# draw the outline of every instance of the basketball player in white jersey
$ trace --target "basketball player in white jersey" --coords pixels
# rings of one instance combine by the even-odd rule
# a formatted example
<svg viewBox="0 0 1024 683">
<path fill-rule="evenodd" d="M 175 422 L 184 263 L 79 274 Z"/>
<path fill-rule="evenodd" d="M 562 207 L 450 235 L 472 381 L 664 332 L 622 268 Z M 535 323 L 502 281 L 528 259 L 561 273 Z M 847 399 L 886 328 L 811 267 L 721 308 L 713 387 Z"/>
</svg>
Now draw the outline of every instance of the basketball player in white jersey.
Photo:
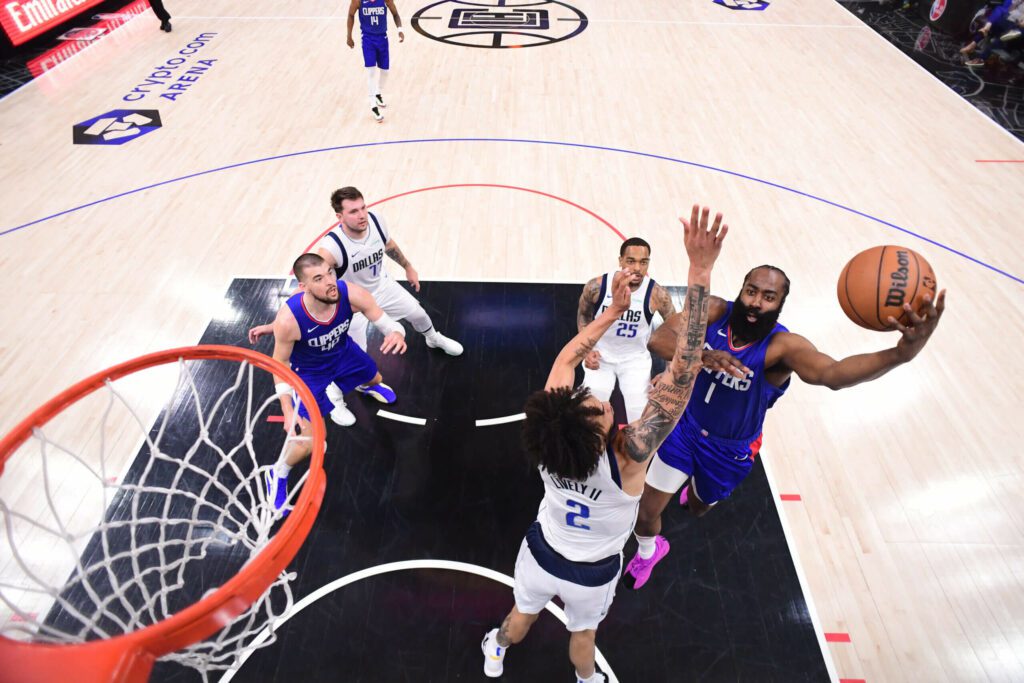
<svg viewBox="0 0 1024 683">
<path fill-rule="evenodd" d="M 667 368 L 652 385 L 642 416 L 617 433 L 610 404 L 597 400 L 586 387 L 573 388 L 576 367 L 631 305 L 630 270 L 616 274 L 611 284 L 612 303 L 566 345 L 555 359 L 544 390 L 532 393 L 526 401 L 523 443 L 528 460 L 538 467 L 545 489 L 536 520 L 527 532 L 516 562 L 514 588 L 515 605 L 500 627 L 487 632 L 482 643 L 486 676 L 501 677 L 507 648 L 523 639 L 543 608 L 556 594 L 564 602 L 570 639 L 570 655 L 579 683 L 596 683 L 606 679 L 595 668 L 595 630 L 609 608 L 622 565 L 622 549 L 631 532 L 643 490 L 648 460 L 677 423 L 690 397 L 694 379 L 701 369 L 701 354 L 707 322 L 711 270 L 728 230 L 718 213 L 709 231 L 707 210 L 694 205 L 690 223 L 684 222 L 684 242 L 690 262 L 686 305 L 676 321 L 678 335 L 675 353 Z"/>
<path fill-rule="evenodd" d="M 599 401 L 608 401 L 617 380 L 624 399 L 627 421 L 638 419 L 647 401 L 647 390 L 651 377 L 651 355 L 647 347 L 651 335 L 653 317 L 656 311 L 665 320 L 676 311 L 668 291 L 648 277 L 651 249 L 644 239 L 634 237 L 627 240 L 620 247 L 619 268 L 631 271 L 632 275 L 629 282 L 631 293 L 630 307 L 601 338 L 584 360 L 584 384 Z M 582 331 L 594 318 L 611 305 L 612 293 L 609 287 L 615 272 L 593 278 L 585 285 L 579 301 L 577 321 L 578 331 Z"/>
<path fill-rule="evenodd" d="M 418 273 L 390 235 L 382 216 L 368 211 L 362 194 L 355 187 L 344 187 L 331 194 L 331 204 L 340 223 L 317 244 L 317 252 L 336 272 L 338 279 L 358 285 L 369 292 L 382 310 L 394 320 L 407 319 L 415 330 L 423 335 L 427 346 L 441 349 L 449 355 L 456 356 L 463 354 L 462 345 L 438 332 L 428 315 L 416 299 L 385 272 L 383 259 L 386 255 L 405 269 L 407 281 L 418 292 L 420 288 Z M 344 425 L 355 423 L 355 418 L 345 405 L 342 392 L 333 384 L 326 390 L 335 407 L 331 414 L 332 420 Z M 361 313 L 355 313 L 348 333 L 361 349 L 366 350 L 367 317 Z M 249 339 L 251 344 L 272 329 L 269 324 L 250 329 Z M 358 391 L 385 403 L 393 402 L 370 387 L 356 387 Z"/>
</svg>

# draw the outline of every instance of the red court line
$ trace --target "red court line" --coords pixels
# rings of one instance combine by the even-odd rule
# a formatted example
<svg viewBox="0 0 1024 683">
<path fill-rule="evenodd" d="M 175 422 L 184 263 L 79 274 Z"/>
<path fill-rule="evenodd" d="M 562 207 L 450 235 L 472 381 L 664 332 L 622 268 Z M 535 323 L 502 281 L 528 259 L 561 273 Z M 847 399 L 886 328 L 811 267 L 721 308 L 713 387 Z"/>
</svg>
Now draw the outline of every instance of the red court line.
<svg viewBox="0 0 1024 683">
<path fill-rule="evenodd" d="M 998 160 L 982 159 L 974 160 L 978 163 L 1024 163 L 1024 159 L 1018 160 Z"/>
<path fill-rule="evenodd" d="M 852 642 L 848 633 L 834 632 L 831 633 L 827 632 L 824 634 L 827 642 L 846 643 Z"/>
<path fill-rule="evenodd" d="M 783 501 L 802 501 L 800 494 L 780 494 L 780 499 Z"/>
<path fill-rule="evenodd" d="M 370 208 L 398 198 L 429 191 L 444 189 L 478 187 L 508 189 L 536 194 L 562 202 L 582 211 L 599 221 L 625 242 L 626 237 L 614 226 L 608 221 L 594 212 L 565 198 L 541 191 L 523 187 L 499 184 L 475 183 L 461 183 L 427 187 L 405 192 L 387 197 L 368 205 Z M 318 241 L 322 238 L 332 229 L 337 226 L 339 222 L 335 222 L 322 232 L 305 248 L 304 253 L 310 251 Z"/>
<path fill-rule="evenodd" d="M 269 415 L 266 421 L 269 423 L 284 423 L 284 415 Z"/>
<path fill-rule="evenodd" d="M 866 683 L 866 680 L 861 678 L 840 678 L 838 683 Z"/>
</svg>

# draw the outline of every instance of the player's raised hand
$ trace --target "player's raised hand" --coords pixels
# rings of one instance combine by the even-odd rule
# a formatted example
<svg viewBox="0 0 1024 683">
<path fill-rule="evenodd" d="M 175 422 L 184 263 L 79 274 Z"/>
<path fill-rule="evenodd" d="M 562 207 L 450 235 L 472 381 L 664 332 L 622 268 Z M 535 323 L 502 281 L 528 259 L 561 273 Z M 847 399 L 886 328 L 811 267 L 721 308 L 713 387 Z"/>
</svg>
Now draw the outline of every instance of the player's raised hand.
<svg viewBox="0 0 1024 683">
<path fill-rule="evenodd" d="M 599 351 L 595 349 L 589 352 L 584 359 L 584 367 L 591 370 L 596 370 L 600 369 L 600 363 L 601 355 Z"/>
<path fill-rule="evenodd" d="M 942 289 L 934 303 L 928 294 L 924 298 L 924 306 L 920 314 L 914 312 L 909 303 L 904 303 L 904 309 L 907 313 L 910 323 L 906 327 L 891 316 L 887 317 L 890 326 L 901 332 L 902 336 L 897 345 L 897 351 L 901 360 L 908 361 L 914 358 L 923 348 L 934 331 L 944 311 L 946 290 Z"/>
<path fill-rule="evenodd" d="M 385 337 L 380 349 L 383 354 L 405 354 L 407 347 L 404 335 L 397 332 L 392 332 Z"/>
<path fill-rule="evenodd" d="M 702 353 L 702 364 L 705 369 L 709 369 L 713 372 L 725 372 L 730 375 L 740 379 L 746 378 L 752 372 L 737 358 L 725 351 L 712 349 L 705 349 Z"/>
<path fill-rule="evenodd" d="M 692 267 L 710 270 L 721 251 L 722 244 L 728 232 L 728 226 L 722 223 L 722 213 L 716 213 L 713 223 L 709 226 L 710 208 L 695 204 L 692 208 L 689 222 L 683 218 L 679 219 L 684 227 L 684 244 Z"/>
<path fill-rule="evenodd" d="M 612 289 L 613 302 L 609 308 L 615 310 L 620 314 L 629 309 L 632 295 L 629 285 L 633 272 L 627 268 L 623 268 L 613 276 Z"/>
<path fill-rule="evenodd" d="M 399 41 L 400 43 L 404 42 L 405 35 L 403 30 L 399 29 L 398 31 Z"/>
</svg>

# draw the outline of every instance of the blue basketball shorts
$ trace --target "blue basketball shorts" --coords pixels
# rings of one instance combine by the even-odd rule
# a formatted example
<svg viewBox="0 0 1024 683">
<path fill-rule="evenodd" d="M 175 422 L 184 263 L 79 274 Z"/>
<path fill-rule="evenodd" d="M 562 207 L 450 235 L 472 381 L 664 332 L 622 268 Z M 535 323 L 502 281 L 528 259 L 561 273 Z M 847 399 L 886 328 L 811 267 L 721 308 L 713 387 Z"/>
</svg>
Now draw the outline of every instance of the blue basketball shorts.
<svg viewBox="0 0 1024 683">
<path fill-rule="evenodd" d="M 333 409 L 333 405 L 326 393 L 327 386 L 335 382 L 343 393 L 348 393 L 358 386 L 368 383 L 376 376 L 378 369 L 374 360 L 354 343 L 350 341 L 333 370 L 329 372 L 305 372 L 299 367 L 292 367 L 311 391 L 323 416 L 328 415 Z M 309 414 L 304 405 L 299 405 L 299 415 L 305 419 L 309 420 Z"/>
<path fill-rule="evenodd" d="M 752 439 L 738 441 L 714 437 L 707 434 L 688 413 L 684 413 L 679 423 L 658 450 L 655 457 L 669 467 L 682 473 L 677 479 L 665 475 L 666 470 L 658 463 L 653 463 L 646 482 L 653 487 L 670 493 L 678 490 L 688 477 L 692 477 L 693 489 L 701 501 L 710 505 L 726 498 L 749 474 L 761 445 L 761 434 Z M 674 487 L 673 491 L 665 490 Z"/>
<path fill-rule="evenodd" d="M 364 34 L 362 36 L 362 48 L 364 59 L 364 65 L 367 67 L 378 67 L 385 70 L 389 69 L 389 60 L 388 39 L 386 34 Z"/>
</svg>

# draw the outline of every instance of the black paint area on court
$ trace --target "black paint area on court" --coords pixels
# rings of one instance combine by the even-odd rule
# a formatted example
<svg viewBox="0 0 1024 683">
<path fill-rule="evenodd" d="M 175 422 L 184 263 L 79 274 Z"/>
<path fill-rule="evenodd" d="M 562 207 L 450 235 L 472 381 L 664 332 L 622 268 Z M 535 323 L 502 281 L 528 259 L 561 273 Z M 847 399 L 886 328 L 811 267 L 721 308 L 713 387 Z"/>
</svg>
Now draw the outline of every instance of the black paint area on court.
<svg viewBox="0 0 1024 683">
<path fill-rule="evenodd" d="M 346 398 L 358 421 L 347 429 L 328 422 L 327 490 L 317 522 L 290 568 L 297 572 L 295 599 L 355 572 L 405 560 L 447 560 L 473 564 L 511 577 L 522 536 L 535 516 L 542 493 L 540 477 L 525 464 L 519 441 L 520 422 L 476 428 L 475 420 L 520 414 L 526 394 L 543 386 L 552 359 L 574 333 L 579 285 L 429 282 L 418 296 L 439 330 L 465 344 L 465 355 L 455 358 L 425 347 L 422 337 L 409 330 L 407 355 L 380 360 L 380 336 L 371 326 L 369 348 L 399 399 L 390 412 L 427 419 L 423 427 L 376 416 L 380 404 L 355 393 Z M 633 592 L 621 584 L 608 616 L 598 631 L 598 646 L 621 681 L 784 681 L 827 680 L 827 671 L 763 469 L 758 464 L 735 496 L 698 521 L 673 504 L 666 512 L 663 531 L 673 547 L 643 590 Z M 488 578 L 459 571 L 425 568 L 379 574 L 332 591 L 278 628 L 278 642 L 255 653 L 236 675 L 235 681 L 427 681 L 484 680 L 479 643 L 487 630 L 498 625 L 513 604 L 511 588 Z M 567 632 L 555 617 L 546 611 L 523 644 L 513 647 L 506 658 L 504 681 L 571 681 Z M 245 345 L 248 327 L 271 320 L 283 301 L 280 280 L 235 280 L 226 296 L 237 315 L 211 323 L 200 343 Z M 153 681 L 195 681 L 199 675 L 176 664 L 159 663 Z M 280 436 L 260 429 L 257 437 L 267 440 L 266 465 L 275 460 Z M 209 377 L 211 395 L 230 381 Z M 267 337 L 256 348 L 270 353 L 272 340 Z M 636 551 L 633 540 L 626 547 L 626 560 Z"/>
</svg>

